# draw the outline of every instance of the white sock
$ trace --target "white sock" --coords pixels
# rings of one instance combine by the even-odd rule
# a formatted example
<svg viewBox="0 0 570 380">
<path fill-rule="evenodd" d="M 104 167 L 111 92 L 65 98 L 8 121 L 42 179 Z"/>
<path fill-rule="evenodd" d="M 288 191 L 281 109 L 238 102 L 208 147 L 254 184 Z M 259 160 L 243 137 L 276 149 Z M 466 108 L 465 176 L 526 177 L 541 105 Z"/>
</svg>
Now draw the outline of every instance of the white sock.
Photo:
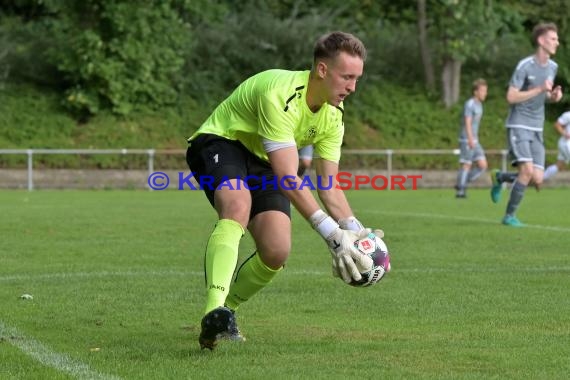
<svg viewBox="0 0 570 380">
<path fill-rule="evenodd" d="M 558 168 L 557 165 L 553 164 L 553 165 L 548 166 L 544 173 L 544 180 L 546 180 L 552 177 L 558 172 Z"/>
</svg>

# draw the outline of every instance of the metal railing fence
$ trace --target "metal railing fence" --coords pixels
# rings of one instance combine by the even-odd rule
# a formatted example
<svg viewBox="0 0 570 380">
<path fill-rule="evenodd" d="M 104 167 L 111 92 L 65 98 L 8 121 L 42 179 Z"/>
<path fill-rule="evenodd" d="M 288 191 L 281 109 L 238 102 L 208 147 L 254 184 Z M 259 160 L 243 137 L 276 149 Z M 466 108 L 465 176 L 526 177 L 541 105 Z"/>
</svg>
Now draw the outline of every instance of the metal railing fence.
<svg viewBox="0 0 570 380">
<path fill-rule="evenodd" d="M 34 171 L 39 169 L 34 169 L 34 156 L 41 154 L 46 155 L 62 154 L 85 155 L 147 155 L 147 168 L 149 175 L 153 173 L 155 169 L 155 159 L 157 155 L 171 155 L 178 154 L 183 155 L 186 150 L 134 149 L 0 149 L 0 154 L 9 155 L 27 155 L 27 189 L 31 192 L 34 188 Z M 420 155 L 459 155 L 459 149 L 343 149 L 343 155 L 378 156 L 386 156 L 386 170 L 389 176 L 393 173 L 393 161 L 395 156 Z M 490 149 L 485 151 L 488 156 L 500 156 L 501 167 L 504 172 L 507 168 L 507 164 L 508 154 L 507 150 Z M 546 151 L 549 155 L 556 151 Z"/>
</svg>

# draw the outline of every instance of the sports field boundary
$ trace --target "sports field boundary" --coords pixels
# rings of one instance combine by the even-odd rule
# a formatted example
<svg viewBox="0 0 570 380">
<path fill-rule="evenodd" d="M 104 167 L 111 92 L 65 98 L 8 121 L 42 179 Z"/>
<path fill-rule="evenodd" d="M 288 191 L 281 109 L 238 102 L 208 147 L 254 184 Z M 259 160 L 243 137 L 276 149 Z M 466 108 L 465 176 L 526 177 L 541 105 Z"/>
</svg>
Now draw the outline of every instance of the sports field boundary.
<svg viewBox="0 0 570 380">
<path fill-rule="evenodd" d="M 66 373 L 78 379 L 107 380 L 120 380 L 120 378 L 112 375 L 103 374 L 92 369 L 86 364 L 72 358 L 65 354 L 58 353 L 52 350 L 48 347 L 40 342 L 32 338 L 26 336 L 16 328 L 6 325 L 0 320 L 0 337 L 4 337 L 4 340 L 38 362 L 44 365 L 52 368 L 58 371 Z"/>
</svg>

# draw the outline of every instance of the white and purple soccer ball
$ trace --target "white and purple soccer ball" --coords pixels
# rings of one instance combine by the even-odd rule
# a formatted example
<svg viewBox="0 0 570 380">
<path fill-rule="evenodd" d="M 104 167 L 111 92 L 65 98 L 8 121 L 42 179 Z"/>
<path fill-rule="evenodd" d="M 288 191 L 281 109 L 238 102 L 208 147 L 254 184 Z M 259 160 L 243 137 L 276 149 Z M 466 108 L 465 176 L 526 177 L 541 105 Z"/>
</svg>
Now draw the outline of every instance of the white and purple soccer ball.
<svg viewBox="0 0 570 380">
<path fill-rule="evenodd" d="M 375 284 L 381 280 L 391 268 L 390 263 L 390 257 L 387 246 L 384 241 L 373 233 L 369 233 L 365 238 L 362 238 L 354 242 L 355 247 L 363 254 L 369 256 L 373 262 L 372 268 L 360 268 L 362 279 L 358 281 L 353 280 L 350 285 L 357 287 L 366 287 Z"/>
</svg>

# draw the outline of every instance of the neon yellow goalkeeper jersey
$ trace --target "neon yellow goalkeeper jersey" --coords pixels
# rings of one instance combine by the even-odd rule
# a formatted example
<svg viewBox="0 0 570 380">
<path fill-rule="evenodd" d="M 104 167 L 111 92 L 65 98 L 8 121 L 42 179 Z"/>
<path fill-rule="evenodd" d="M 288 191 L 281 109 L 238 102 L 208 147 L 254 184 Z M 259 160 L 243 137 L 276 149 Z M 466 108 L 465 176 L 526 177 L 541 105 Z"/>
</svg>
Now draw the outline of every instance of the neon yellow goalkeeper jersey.
<svg viewBox="0 0 570 380">
<path fill-rule="evenodd" d="M 273 69 L 259 73 L 246 80 L 227 98 L 222 102 L 189 140 L 190 141 L 200 134 L 214 134 L 228 139 L 240 141 L 248 150 L 261 159 L 269 161 L 263 146 L 263 139 L 284 143 L 295 143 L 298 148 L 313 144 L 316 154 L 321 158 L 335 162 L 339 162 L 344 131 L 342 103 L 337 107 L 326 104 L 315 114 L 309 108 L 306 101 L 306 92 L 310 71 L 290 71 Z"/>
</svg>

